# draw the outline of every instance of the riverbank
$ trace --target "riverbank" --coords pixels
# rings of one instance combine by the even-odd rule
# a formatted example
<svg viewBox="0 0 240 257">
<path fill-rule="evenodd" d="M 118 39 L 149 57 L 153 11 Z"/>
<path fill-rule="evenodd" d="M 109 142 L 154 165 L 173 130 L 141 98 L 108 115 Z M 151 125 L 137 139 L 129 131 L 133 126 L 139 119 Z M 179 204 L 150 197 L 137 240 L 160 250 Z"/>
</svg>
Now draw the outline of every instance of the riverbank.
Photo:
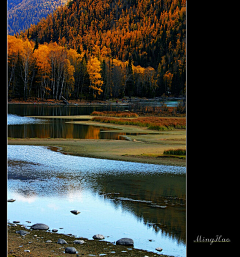
<svg viewBox="0 0 240 257">
<path fill-rule="evenodd" d="M 125 140 L 86 139 L 73 139 L 51 138 L 46 139 L 36 138 L 25 138 L 21 139 L 17 138 L 8 138 L 8 144 L 15 145 L 39 145 L 53 147 L 58 147 L 61 152 L 68 154 L 87 157 L 136 162 L 156 164 L 184 166 L 186 165 L 186 160 L 182 158 L 178 158 L 177 156 L 171 157 L 164 155 L 163 152 L 170 149 L 186 149 L 186 129 L 178 129 L 160 132 L 161 131 L 151 130 L 145 127 L 141 127 L 132 125 L 127 125 L 109 124 L 88 120 L 95 116 L 83 115 L 81 116 L 67 116 L 68 118 L 72 117 L 73 121 L 68 122 L 77 126 L 78 124 L 91 125 L 105 127 L 112 129 L 113 132 L 118 132 L 122 133 Z M 30 116 L 36 118 L 63 118 L 63 116 Z M 73 119 L 82 119 L 82 121 L 76 120 Z M 112 130 L 108 130 L 109 133 Z"/>
<path fill-rule="evenodd" d="M 8 257 L 17 256 L 34 256 L 32 257 L 41 256 L 45 257 L 54 256 L 65 256 L 65 247 L 75 247 L 78 253 L 71 256 L 105 256 L 103 255 L 112 256 L 158 256 L 157 253 L 150 252 L 133 248 L 134 247 L 116 245 L 115 242 L 111 242 L 95 240 L 89 240 L 85 238 L 77 238 L 72 235 L 67 235 L 45 231 L 39 230 L 33 230 L 23 227 L 20 225 L 14 225 L 10 223 L 8 226 Z M 24 230 L 30 232 L 24 236 L 22 236 L 15 232 L 20 230 Z M 64 239 L 69 244 L 57 244 L 58 239 Z M 79 240 L 84 240 L 84 244 L 74 244 L 73 241 L 78 239 Z M 168 257 L 165 255 L 160 255 L 164 257 Z"/>
<path fill-rule="evenodd" d="M 127 161 L 145 163 L 156 164 L 169 165 L 186 166 L 186 160 L 182 159 L 169 157 L 164 157 L 161 153 L 166 149 L 171 148 L 167 146 L 161 146 L 157 144 L 152 143 L 152 144 L 123 140 L 107 140 L 101 139 L 97 140 L 93 139 L 50 139 L 14 139 L 10 138 L 12 139 L 8 139 L 8 145 L 32 145 L 47 146 L 54 150 L 59 151 L 65 154 L 69 154 L 78 156 L 114 160 Z"/>
</svg>

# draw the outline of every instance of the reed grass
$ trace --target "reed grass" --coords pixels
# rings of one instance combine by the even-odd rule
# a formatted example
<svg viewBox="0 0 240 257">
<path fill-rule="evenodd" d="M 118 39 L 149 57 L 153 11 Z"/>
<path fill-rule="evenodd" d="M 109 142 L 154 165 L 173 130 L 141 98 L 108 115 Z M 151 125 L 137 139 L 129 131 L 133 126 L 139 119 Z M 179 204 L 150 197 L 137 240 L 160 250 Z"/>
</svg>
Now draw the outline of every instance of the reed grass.
<svg viewBox="0 0 240 257">
<path fill-rule="evenodd" d="M 93 116 L 101 116 L 116 117 L 135 117 L 135 118 L 139 117 L 136 113 L 132 112 L 125 112 L 127 111 L 123 112 L 110 111 L 106 111 L 98 112 L 100 111 L 95 111 L 90 114 Z"/>
<path fill-rule="evenodd" d="M 168 155 L 186 155 L 186 149 L 168 149 L 170 150 L 165 150 L 163 153 L 163 154 Z"/>
<path fill-rule="evenodd" d="M 185 129 L 186 127 L 186 118 L 179 118 L 159 117 L 141 117 L 133 119 L 116 118 L 110 117 L 95 117 L 91 120 L 106 123 L 110 123 L 122 125 L 133 125 L 145 127 L 148 127 L 148 129 L 159 130 L 164 130 L 181 129 Z"/>
</svg>

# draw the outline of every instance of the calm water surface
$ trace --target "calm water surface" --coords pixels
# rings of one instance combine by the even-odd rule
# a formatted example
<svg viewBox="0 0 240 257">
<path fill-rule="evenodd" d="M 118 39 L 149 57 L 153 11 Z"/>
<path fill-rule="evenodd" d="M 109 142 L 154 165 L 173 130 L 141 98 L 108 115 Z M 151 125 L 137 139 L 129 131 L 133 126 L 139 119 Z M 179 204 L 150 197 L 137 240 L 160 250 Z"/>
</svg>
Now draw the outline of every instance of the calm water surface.
<svg viewBox="0 0 240 257">
<path fill-rule="evenodd" d="M 105 127 L 76 124 L 65 123 L 71 121 L 69 118 L 68 120 L 62 119 L 40 119 L 25 117 L 23 116 L 55 116 L 84 115 L 88 115 L 95 110 L 100 111 L 105 110 L 106 106 L 88 106 L 90 107 L 82 106 L 79 107 L 75 106 L 57 106 L 35 105 L 27 105 L 19 104 L 15 105 L 8 105 L 8 137 L 17 138 L 55 138 L 78 139 L 106 139 L 125 140 L 125 136 L 129 134 L 125 133 L 113 132 L 108 132 L 109 129 Z M 119 111 L 121 108 L 123 111 L 125 107 L 118 107 Z M 112 107 L 112 110 L 116 110 L 116 107 Z"/>
<path fill-rule="evenodd" d="M 163 247 L 162 253 L 177 256 L 185 256 L 185 167 L 180 167 L 145 164 L 97 159 L 65 155 L 59 152 L 52 151 L 46 147 L 36 146 L 25 146 L 9 145 L 8 150 L 8 198 L 15 198 L 16 202 L 8 204 L 8 217 L 9 221 L 20 220 L 24 225 L 28 219 L 33 223 L 40 222 L 48 224 L 50 229 L 62 227 L 61 233 L 67 233 L 90 238 L 95 234 L 100 233 L 105 235 L 107 241 L 115 241 L 122 237 L 129 237 L 133 239 L 137 248 L 154 251 L 156 247 Z M 82 212 L 76 216 L 69 212 L 74 208 Z M 168 207 L 162 209 L 163 205 Z"/>
<path fill-rule="evenodd" d="M 15 203 L 8 203 L 8 217 L 9 221 L 20 220 L 24 225 L 29 225 L 26 221 L 30 220 L 32 224 L 39 222 L 48 224 L 51 229 L 56 228 L 61 233 L 70 233 L 75 235 L 89 238 L 98 233 L 105 235 L 107 241 L 113 242 L 123 237 L 131 237 L 134 241 L 134 247 L 155 252 L 156 247 L 164 248 L 161 254 L 177 256 L 186 256 L 186 168 L 170 166 L 137 163 L 107 160 L 66 155 L 43 146 L 32 146 L 8 145 L 8 198 L 16 199 Z M 23 111 L 14 117 L 10 115 L 10 119 L 8 119 L 9 127 L 43 125 L 50 121 L 23 117 Z M 69 212 L 74 209 L 80 210 L 80 214 L 76 216 Z M 29 115 L 39 115 L 29 109 Z M 41 115 L 52 115 L 45 113 Z"/>
</svg>

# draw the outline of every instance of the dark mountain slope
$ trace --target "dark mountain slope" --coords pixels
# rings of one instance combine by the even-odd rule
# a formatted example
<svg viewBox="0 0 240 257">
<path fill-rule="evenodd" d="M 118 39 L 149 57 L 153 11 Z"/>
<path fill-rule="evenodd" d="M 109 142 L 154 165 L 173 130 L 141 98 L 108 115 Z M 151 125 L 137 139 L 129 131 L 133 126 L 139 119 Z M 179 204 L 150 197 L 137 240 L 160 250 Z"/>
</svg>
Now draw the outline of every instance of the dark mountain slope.
<svg viewBox="0 0 240 257">
<path fill-rule="evenodd" d="M 41 20 L 44 17 L 51 13 L 57 8 L 60 6 L 65 4 L 68 0 L 8 0 L 8 34 L 12 35 L 16 33 L 26 29 L 30 27 L 31 24 L 35 24 Z"/>
</svg>

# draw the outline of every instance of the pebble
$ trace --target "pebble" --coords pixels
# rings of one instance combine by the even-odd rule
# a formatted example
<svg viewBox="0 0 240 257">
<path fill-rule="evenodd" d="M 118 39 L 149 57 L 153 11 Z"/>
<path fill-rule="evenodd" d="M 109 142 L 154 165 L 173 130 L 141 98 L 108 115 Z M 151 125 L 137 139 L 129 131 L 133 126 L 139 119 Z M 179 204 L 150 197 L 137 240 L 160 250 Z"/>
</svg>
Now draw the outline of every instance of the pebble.
<svg viewBox="0 0 240 257">
<path fill-rule="evenodd" d="M 76 250 L 74 247 L 66 247 L 65 249 L 65 253 L 74 254 L 76 254 L 77 251 Z"/>
<path fill-rule="evenodd" d="M 45 224 L 41 223 L 37 223 L 31 226 L 31 228 L 35 230 L 48 230 L 49 228 L 49 226 Z"/>
<path fill-rule="evenodd" d="M 30 250 L 24 250 L 24 252 L 29 252 L 30 254 Z"/>
<path fill-rule="evenodd" d="M 15 202 L 17 200 L 13 199 L 8 199 L 7 202 Z"/>
<path fill-rule="evenodd" d="M 51 240 L 47 240 L 46 243 L 52 243 L 52 241 Z"/>
<path fill-rule="evenodd" d="M 93 236 L 93 239 L 101 239 L 99 240 L 104 239 L 106 238 L 104 236 L 100 234 L 97 234 Z"/>
<path fill-rule="evenodd" d="M 22 230 L 17 231 L 15 232 L 21 235 L 22 236 L 26 236 L 24 235 L 29 234 L 29 232 Z"/>
<path fill-rule="evenodd" d="M 164 250 L 163 249 L 159 247 L 158 247 L 154 250 L 160 251 Z"/>
<path fill-rule="evenodd" d="M 83 244 L 86 243 L 82 240 L 74 240 L 73 243 L 76 244 Z"/>
<path fill-rule="evenodd" d="M 130 238 L 123 238 L 119 239 L 117 242 L 116 240 L 116 245 L 124 245 L 128 246 L 129 244 L 129 246 L 132 245 L 133 246 L 134 245 L 134 241 Z"/>
<path fill-rule="evenodd" d="M 67 244 L 67 242 L 63 239 L 58 239 L 58 242 L 56 243 L 61 244 Z"/>
</svg>

